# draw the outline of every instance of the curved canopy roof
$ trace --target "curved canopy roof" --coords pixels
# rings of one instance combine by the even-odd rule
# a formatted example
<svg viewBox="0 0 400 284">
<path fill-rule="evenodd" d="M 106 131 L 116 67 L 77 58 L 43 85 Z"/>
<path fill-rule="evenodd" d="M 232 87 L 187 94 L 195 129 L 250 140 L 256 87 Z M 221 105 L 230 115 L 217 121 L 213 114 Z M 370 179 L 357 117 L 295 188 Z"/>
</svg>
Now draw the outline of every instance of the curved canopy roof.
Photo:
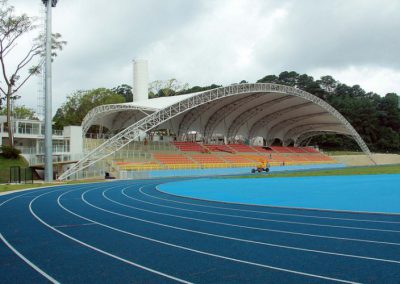
<svg viewBox="0 0 400 284">
<path fill-rule="evenodd" d="M 106 127 L 111 130 L 123 129 L 152 113 L 182 100 L 196 95 L 196 93 L 186 95 L 167 97 L 156 98 L 142 101 L 117 104 L 102 105 L 91 110 L 85 117 L 82 123 L 83 131 L 85 134 L 92 125 L 100 125 Z"/>
<path fill-rule="evenodd" d="M 207 140 L 215 136 L 223 136 L 235 141 L 235 138 L 250 139 L 261 137 L 265 139 L 268 146 L 276 139 L 281 140 L 284 145 L 294 142 L 295 145 L 300 145 L 305 139 L 328 132 L 353 136 L 352 131 L 345 122 L 344 118 L 337 112 L 330 111 L 332 107 L 323 102 L 318 98 L 309 94 L 305 96 L 298 96 L 279 91 L 270 90 L 270 91 L 257 91 L 241 93 L 217 99 L 187 110 L 157 126 L 157 128 L 168 128 L 177 133 L 179 139 L 183 139 L 188 132 L 197 131 Z M 143 101 L 111 105 L 104 105 L 93 109 L 85 118 L 82 124 L 85 133 L 93 125 L 101 125 L 115 132 L 122 130 L 142 119 L 150 114 L 190 98 L 198 96 L 206 92 L 201 92 L 185 95 L 150 99 Z"/>
<path fill-rule="evenodd" d="M 328 132 L 351 136 L 365 153 L 370 156 L 369 149 L 359 135 L 345 118 L 329 104 L 317 97 L 304 91 L 288 86 L 266 83 L 242 84 L 229 86 L 192 94 L 170 97 L 166 97 L 115 105 L 103 105 L 92 110 L 85 118 L 82 125 L 85 133 L 91 125 L 103 125 L 117 134 L 95 149 L 60 177 L 62 179 L 80 170 L 113 153 L 137 138 L 144 132 L 160 128 L 170 128 L 182 138 L 190 131 L 198 131 L 206 141 L 216 135 L 224 136 L 231 140 L 242 138 L 253 139 L 257 137 L 264 137 L 268 146 L 276 139 L 281 140 L 284 146 L 293 143 L 297 145 L 313 136 Z"/>
</svg>

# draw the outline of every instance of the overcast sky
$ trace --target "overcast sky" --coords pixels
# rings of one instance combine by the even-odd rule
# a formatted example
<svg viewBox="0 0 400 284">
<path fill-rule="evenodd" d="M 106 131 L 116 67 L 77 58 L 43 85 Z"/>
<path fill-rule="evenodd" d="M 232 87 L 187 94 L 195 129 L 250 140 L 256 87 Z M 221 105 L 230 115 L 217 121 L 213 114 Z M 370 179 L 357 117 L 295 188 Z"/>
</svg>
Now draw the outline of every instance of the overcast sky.
<svg viewBox="0 0 400 284">
<path fill-rule="evenodd" d="M 278 74 L 283 71 L 294 71 L 311 75 L 315 78 L 328 74 L 348 85 L 360 84 L 365 90 L 384 95 L 388 92 L 400 93 L 400 0 L 332 0 L 328 1 L 312 0 L 285 1 L 279 0 L 118 0 L 60 0 L 53 12 L 53 32 L 60 32 L 68 44 L 53 63 L 53 113 L 66 100 L 66 96 L 77 90 L 104 87 L 111 88 L 124 83 L 132 85 L 132 60 L 136 58 L 149 60 L 149 81 L 174 78 L 191 86 L 215 84 L 226 85 L 244 80 L 253 82 L 269 74 Z M 20 91 L 21 99 L 19 103 L 36 109 L 38 82 L 34 79 Z M 33 16 L 40 16 L 41 0 L 8 0 L 17 10 Z M 14 60 L 22 48 L 28 45 L 30 40 L 24 39 L 15 50 Z"/>
</svg>

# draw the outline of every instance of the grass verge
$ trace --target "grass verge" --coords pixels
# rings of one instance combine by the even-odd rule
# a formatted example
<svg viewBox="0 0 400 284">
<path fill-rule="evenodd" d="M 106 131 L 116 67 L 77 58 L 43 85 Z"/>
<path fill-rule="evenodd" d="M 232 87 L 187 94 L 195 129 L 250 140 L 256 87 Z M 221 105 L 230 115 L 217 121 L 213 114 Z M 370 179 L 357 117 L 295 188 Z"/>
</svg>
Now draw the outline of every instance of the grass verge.
<svg viewBox="0 0 400 284">
<path fill-rule="evenodd" d="M 7 159 L 0 155 L 0 170 L 5 170 L 9 171 L 9 168 L 12 166 L 21 166 L 19 167 L 24 168 L 28 167 L 28 163 L 27 162 L 23 157 L 19 157 L 18 159 Z"/>
<path fill-rule="evenodd" d="M 377 166 L 357 167 L 350 167 L 338 169 L 314 170 L 301 171 L 291 172 L 284 172 L 264 174 L 260 174 L 256 173 L 252 175 L 238 176 L 234 176 L 234 178 L 263 178 L 286 177 L 295 177 L 318 176 L 324 176 L 347 175 L 360 175 L 383 174 L 400 174 L 400 165 L 385 165 L 381 166 Z"/>
<path fill-rule="evenodd" d="M 36 188 L 52 186 L 58 185 L 75 184 L 87 183 L 98 182 L 104 181 L 104 179 L 91 179 L 89 180 L 70 181 L 66 182 L 44 183 L 24 184 L 0 184 L 0 193 L 2 193 L 10 191 L 21 190 L 29 188 Z"/>
<path fill-rule="evenodd" d="M 352 175 L 360 175 L 383 174 L 400 174 L 400 164 L 398 165 L 368 166 L 366 167 L 352 167 L 337 169 L 315 170 L 302 171 L 290 172 L 281 172 L 277 173 L 261 174 L 256 173 L 251 175 L 238 176 L 222 177 L 220 178 L 264 178 L 287 177 L 295 177 L 318 176 Z M 57 185 L 72 184 L 88 183 L 93 182 L 101 182 L 105 179 L 92 179 L 90 180 L 84 180 L 63 182 L 51 183 L 18 184 L 0 184 L 0 193 L 9 191 L 20 190 L 28 188 L 35 188 L 51 186 Z"/>
<path fill-rule="evenodd" d="M 22 157 L 17 158 L 19 159 L 7 159 L 0 155 L 0 183 L 2 183 L 9 182 L 10 172 L 10 167 L 14 166 L 18 166 L 22 169 L 29 167 L 27 161 Z"/>
</svg>

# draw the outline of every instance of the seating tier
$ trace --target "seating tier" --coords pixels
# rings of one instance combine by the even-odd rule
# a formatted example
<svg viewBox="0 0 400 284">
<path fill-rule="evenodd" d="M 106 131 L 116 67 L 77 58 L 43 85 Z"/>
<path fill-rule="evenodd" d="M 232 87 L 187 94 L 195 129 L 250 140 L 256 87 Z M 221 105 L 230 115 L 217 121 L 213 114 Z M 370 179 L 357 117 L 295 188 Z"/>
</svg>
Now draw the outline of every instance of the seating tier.
<svg viewBox="0 0 400 284">
<path fill-rule="evenodd" d="M 178 142 L 176 141 L 172 143 L 181 151 L 186 152 L 206 152 L 207 150 L 199 144 L 194 142 Z"/>
<path fill-rule="evenodd" d="M 232 149 L 236 152 L 258 152 L 255 150 L 251 147 L 247 145 L 241 144 L 229 144 L 229 147 Z"/>
<path fill-rule="evenodd" d="M 302 148 L 298 147 L 286 147 L 289 148 L 292 152 L 302 154 L 308 153 Z"/>
<path fill-rule="evenodd" d="M 219 157 L 215 155 L 209 154 L 204 154 L 202 155 L 191 155 L 191 158 L 195 161 L 200 164 L 218 163 L 225 163 L 225 161 Z"/>
<path fill-rule="evenodd" d="M 221 157 L 227 162 L 230 163 L 248 163 L 255 162 L 247 158 L 240 155 L 225 155 Z"/>
<path fill-rule="evenodd" d="M 271 149 L 278 153 L 295 153 L 290 149 L 293 147 L 277 146 L 270 146 Z"/>
<path fill-rule="evenodd" d="M 154 158 L 163 164 L 194 164 L 194 162 L 185 156 L 181 154 L 154 154 Z"/>
<path fill-rule="evenodd" d="M 252 146 L 252 148 L 261 153 L 273 153 L 275 152 L 271 149 L 266 148 L 261 146 Z"/>
<path fill-rule="evenodd" d="M 152 147 L 139 148 L 146 152 L 137 152 L 137 147 L 126 150 L 128 162 L 121 159 L 113 161 L 113 165 L 119 170 L 152 170 L 175 169 L 193 169 L 216 168 L 239 167 L 253 167 L 266 159 L 271 166 L 291 165 L 329 163 L 334 163 L 335 160 L 313 148 L 309 147 L 295 147 L 273 146 L 269 148 L 260 146 L 250 146 L 242 144 L 219 145 L 213 144 L 202 145 L 194 142 L 170 142 L 164 143 L 170 147 L 158 147 L 153 149 Z M 128 153 L 136 153 L 132 156 Z"/>
<path fill-rule="evenodd" d="M 204 145 L 209 151 L 214 152 L 221 152 L 234 153 L 234 152 L 229 146 L 222 144 L 223 145 L 211 144 L 206 144 L 208 145 Z"/>
<path fill-rule="evenodd" d="M 310 147 L 303 147 L 302 149 L 307 152 L 310 153 L 321 153 L 319 151 L 314 148 Z"/>
</svg>

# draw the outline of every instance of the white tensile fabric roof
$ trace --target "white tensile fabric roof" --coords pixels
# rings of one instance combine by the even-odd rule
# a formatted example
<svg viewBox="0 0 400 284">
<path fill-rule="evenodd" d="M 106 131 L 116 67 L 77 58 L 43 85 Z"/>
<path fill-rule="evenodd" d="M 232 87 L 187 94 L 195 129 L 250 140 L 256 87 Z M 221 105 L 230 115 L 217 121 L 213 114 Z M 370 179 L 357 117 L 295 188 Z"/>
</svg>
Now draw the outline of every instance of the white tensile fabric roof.
<svg viewBox="0 0 400 284">
<path fill-rule="evenodd" d="M 217 136 L 232 142 L 240 139 L 253 141 L 262 137 L 265 145 L 271 145 L 277 138 L 284 145 L 294 144 L 296 147 L 314 136 L 323 133 L 336 133 L 351 136 L 365 153 L 372 159 L 370 151 L 361 137 L 345 118 L 336 110 L 326 102 L 311 94 L 293 87 L 269 83 L 246 83 L 213 89 L 198 93 L 173 97 L 153 99 L 131 103 L 98 106 L 88 113 L 82 124 L 85 134 L 91 125 L 101 125 L 107 127 L 114 135 L 94 149 L 60 176 L 62 180 L 82 170 L 111 155 L 131 142 L 138 139 L 146 133 L 159 129 L 169 129 L 176 133 L 178 140 L 184 140 L 186 135 L 194 132 L 198 133 L 203 141 L 207 143 Z"/>
<path fill-rule="evenodd" d="M 276 138 L 286 143 L 294 141 L 299 143 L 310 137 L 324 133 L 337 133 L 347 135 L 352 135 L 341 120 L 319 105 L 303 98 L 286 94 L 270 92 L 253 92 L 245 94 L 240 94 L 219 99 L 189 110 L 185 113 L 171 119 L 160 125 L 159 129 L 170 128 L 183 139 L 186 133 L 196 131 L 208 139 L 214 135 L 225 136 L 232 140 L 235 138 L 250 139 L 257 137 L 263 137 L 270 145 Z M 157 98 L 134 102 L 112 105 L 115 109 L 103 109 L 107 106 L 95 108 L 90 119 L 86 119 L 83 125 L 85 131 L 92 125 L 101 125 L 111 130 L 116 131 L 123 129 L 152 113 L 177 103 L 191 97 L 195 97 L 203 92 L 183 95 Z"/>
</svg>

